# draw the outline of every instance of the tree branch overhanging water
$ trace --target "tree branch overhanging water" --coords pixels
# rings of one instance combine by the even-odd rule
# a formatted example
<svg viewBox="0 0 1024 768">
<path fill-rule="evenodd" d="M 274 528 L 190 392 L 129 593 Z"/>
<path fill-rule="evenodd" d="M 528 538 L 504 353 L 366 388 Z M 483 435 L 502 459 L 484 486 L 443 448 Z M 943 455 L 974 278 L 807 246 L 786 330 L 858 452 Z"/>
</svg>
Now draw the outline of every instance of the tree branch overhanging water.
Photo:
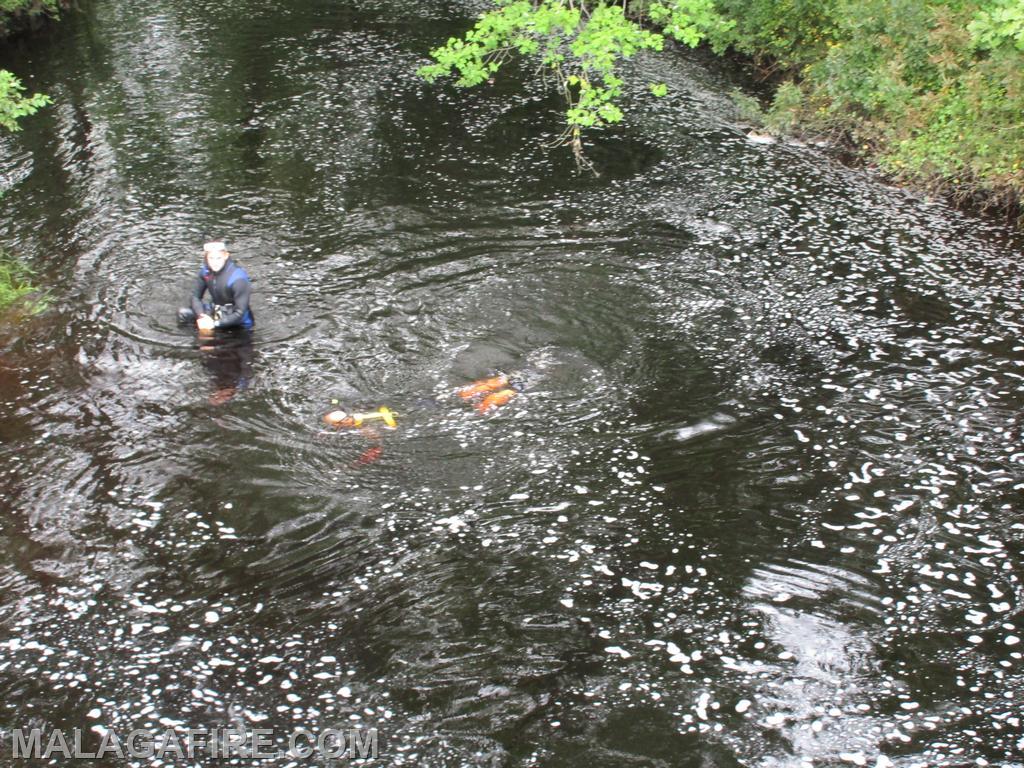
<svg viewBox="0 0 1024 768">
<path fill-rule="evenodd" d="M 582 135 L 621 122 L 627 101 L 620 73 L 623 63 L 641 50 L 662 51 L 666 36 L 692 47 L 708 43 L 717 54 L 729 49 L 750 58 L 780 86 L 767 109 L 745 110 L 771 132 L 826 136 L 901 183 L 945 196 L 959 204 L 980 202 L 1013 215 L 1024 195 L 1024 9 L 1019 0 L 896 0 L 828 0 L 822 3 L 780 3 L 774 0 L 497 0 L 461 38 L 453 38 L 431 52 L 434 62 L 418 70 L 428 82 L 450 76 L 460 88 L 488 82 L 513 55 L 537 60 L 541 68 L 551 72 L 565 101 L 565 130 L 553 145 L 571 147 L 579 165 L 585 165 Z M 662 83 L 653 83 L 650 90 L 659 97 L 668 91 Z"/>
</svg>

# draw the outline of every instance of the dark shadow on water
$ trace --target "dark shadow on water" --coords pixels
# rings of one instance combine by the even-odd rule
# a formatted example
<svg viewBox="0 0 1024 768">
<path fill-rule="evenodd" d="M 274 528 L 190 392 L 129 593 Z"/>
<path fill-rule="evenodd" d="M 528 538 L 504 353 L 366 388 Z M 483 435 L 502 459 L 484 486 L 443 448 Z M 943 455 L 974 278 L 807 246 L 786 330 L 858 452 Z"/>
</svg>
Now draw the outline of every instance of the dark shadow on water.
<svg viewBox="0 0 1024 768">
<path fill-rule="evenodd" d="M 252 331 L 234 331 L 221 333 L 209 339 L 200 338 L 198 347 L 202 363 L 209 373 L 212 380 L 213 390 L 209 396 L 209 403 L 214 406 L 225 404 L 247 388 L 253 379 L 254 371 L 253 367 L 255 355 Z"/>
</svg>

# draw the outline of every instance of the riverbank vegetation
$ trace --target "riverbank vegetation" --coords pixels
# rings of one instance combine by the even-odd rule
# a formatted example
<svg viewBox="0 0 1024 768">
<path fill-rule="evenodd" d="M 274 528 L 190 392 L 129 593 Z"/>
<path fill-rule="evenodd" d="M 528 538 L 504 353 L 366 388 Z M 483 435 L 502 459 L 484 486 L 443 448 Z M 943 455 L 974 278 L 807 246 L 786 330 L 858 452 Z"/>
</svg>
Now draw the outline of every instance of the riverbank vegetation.
<svg viewBox="0 0 1024 768">
<path fill-rule="evenodd" d="M 20 129 L 18 122 L 20 118 L 33 114 L 51 102 L 48 96 L 38 93 L 26 96 L 24 86 L 18 77 L 9 71 L 0 69 L 0 126 L 10 131 L 16 131 Z M 54 17 L 58 14 L 62 5 L 67 5 L 61 0 L 0 0 L 0 38 L 5 38 L 12 34 L 38 25 L 42 19 Z"/>
<path fill-rule="evenodd" d="M 583 131 L 620 122 L 625 108 L 620 66 L 640 50 L 662 50 L 666 36 L 693 47 L 703 42 L 719 53 L 732 51 L 747 57 L 775 89 L 769 102 L 746 110 L 771 131 L 821 136 L 861 157 L 900 182 L 945 195 L 960 203 L 977 203 L 1019 213 L 1024 184 L 1024 0 L 569 0 L 493 0 L 494 4 L 462 38 L 454 38 L 431 53 L 435 61 L 420 71 L 429 80 L 451 75 L 459 86 L 475 86 L 495 76 L 503 63 L 515 55 L 537 59 L 567 100 L 565 142 L 582 158 Z M 665 86 L 652 82 L 652 91 L 662 95 Z"/>
<path fill-rule="evenodd" d="M 1019 212 L 1024 193 L 1024 0 L 828 0 L 818 3 L 716 0 L 722 12 L 737 20 L 729 43 L 782 82 L 763 116 L 768 129 L 816 133 L 854 149 L 898 181 L 946 195 L 959 203 L 975 203 Z"/>
<path fill-rule="evenodd" d="M 0 313 L 6 316 L 11 313 L 36 314 L 44 310 L 47 304 L 46 298 L 32 282 L 33 272 L 20 261 L 0 251 Z M 28 96 L 20 79 L 7 70 L 0 69 L 0 126 L 9 131 L 20 130 L 19 119 L 34 113 L 51 102 L 48 96 L 38 93 Z M 65 0 L 0 0 L 0 40 L 25 29 L 37 26 L 42 18 L 56 17 Z"/>
<path fill-rule="evenodd" d="M 36 314 L 46 309 L 47 303 L 46 297 L 33 282 L 33 273 L 26 265 L 0 251 L 0 313 L 5 315 L 11 312 Z"/>
<path fill-rule="evenodd" d="M 0 70 L 0 126 L 10 131 L 20 130 L 19 119 L 35 113 L 41 108 L 51 103 L 50 98 L 44 94 L 36 93 L 30 96 L 24 94 L 24 87 L 20 80 L 12 73 L 6 70 Z"/>
<path fill-rule="evenodd" d="M 59 14 L 60 10 L 69 6 L 69 0 L 0 0 L 0 37 L 5 37 L 12 33 L 36 26 L 44 19 L 55 17 Z"/>
</svg>

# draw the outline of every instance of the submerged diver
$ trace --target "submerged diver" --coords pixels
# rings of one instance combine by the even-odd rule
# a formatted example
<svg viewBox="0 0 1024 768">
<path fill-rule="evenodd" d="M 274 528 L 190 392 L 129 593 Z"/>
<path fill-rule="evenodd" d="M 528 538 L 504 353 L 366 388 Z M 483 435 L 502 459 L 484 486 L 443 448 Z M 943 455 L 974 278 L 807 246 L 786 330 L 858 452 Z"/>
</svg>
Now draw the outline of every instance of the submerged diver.
<svg viewBox="0 0 1024 768">
<path fill-rule="evenodd" d="M 374 411 L 352 412 L 336 409 L 324 414 L 322 418 L 323 423 L 336 430 L 358 432 L 371 444 L 352 465 L 357 466 L 369 464 L 379 459 L 383 453 L 382 433 L 373 424 L 378 422 L 387 430 L 397 429 L 396 413 L 386 406 L 381 406 Z M 505 405 L 520 394 L 526 385 L 521 377 L 499 373 L 490 377 L 480 379 L 458 388 L 454 392 L 462 401 L 472 405 L 478 414 L 485 415 Z"/>
<path fill-rule="evenodd" d="M 189 307 L 178 309 L 178 321 L 182 324 L 194 323 L 201 334 L 208 335 L 216 329 L 238 328 L 249 330 L 254 326 L 254 317 L 250 307 L 251 281 L 244 268 L 232 259 L 224 242 L 217 241 L 204 244 L 204 263 L 195 279 Z M 207 291 L 210 297 L 209 304 L 202 301 Z"/>
</svg>

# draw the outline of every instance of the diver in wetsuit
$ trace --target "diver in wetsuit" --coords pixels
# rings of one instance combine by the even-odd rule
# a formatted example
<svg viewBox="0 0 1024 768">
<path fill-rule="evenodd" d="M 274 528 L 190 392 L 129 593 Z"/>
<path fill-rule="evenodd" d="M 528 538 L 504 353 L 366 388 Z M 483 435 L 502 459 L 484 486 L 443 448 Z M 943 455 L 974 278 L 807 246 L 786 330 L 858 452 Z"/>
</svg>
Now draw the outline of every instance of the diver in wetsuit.
<svg viewBox="0 0 1024 768">
<path fill-rule="evenodd" d="M 251 285 L 250 279 L 244 268 L 232 260 L 224 242 L 209 242 L 204 245 L 204 263 L 195 280 L 189 307 L 178 309 L 178 321 L 183 324 L 194 323 L 201 334 L 208 334 L 216 329 L 239 328 L 250 330 L 254 324 L 254 318 L 250 307 Z M 210 303 L 203 302 L 203 295 L 208 292 L 210 296 Z"/>
<path fill-rule="evenodd" d="M 230 400 L 240 391 L 246 389 L 253 376 L 253 350 L 251 330 L 255 322 L 250 306 L 251 286 L 250 279 L 244 268 L 232 260 L 223 242 L 212 242 L 204 245 L 205 262 L 195 279 L 189 306 L 178 310 L 178 322 L 184 325 L 195 324 L 200 337 L 199 349 L 202 362 L 213 377 L 214 390 L 209 397 L 210 404 L 216 406 L 222 405 Z M 217 329 L 244 331 L 214 335 Z M 205 293 L 209 293 L 209 302 L 203 302 Z"/>
</svg>

